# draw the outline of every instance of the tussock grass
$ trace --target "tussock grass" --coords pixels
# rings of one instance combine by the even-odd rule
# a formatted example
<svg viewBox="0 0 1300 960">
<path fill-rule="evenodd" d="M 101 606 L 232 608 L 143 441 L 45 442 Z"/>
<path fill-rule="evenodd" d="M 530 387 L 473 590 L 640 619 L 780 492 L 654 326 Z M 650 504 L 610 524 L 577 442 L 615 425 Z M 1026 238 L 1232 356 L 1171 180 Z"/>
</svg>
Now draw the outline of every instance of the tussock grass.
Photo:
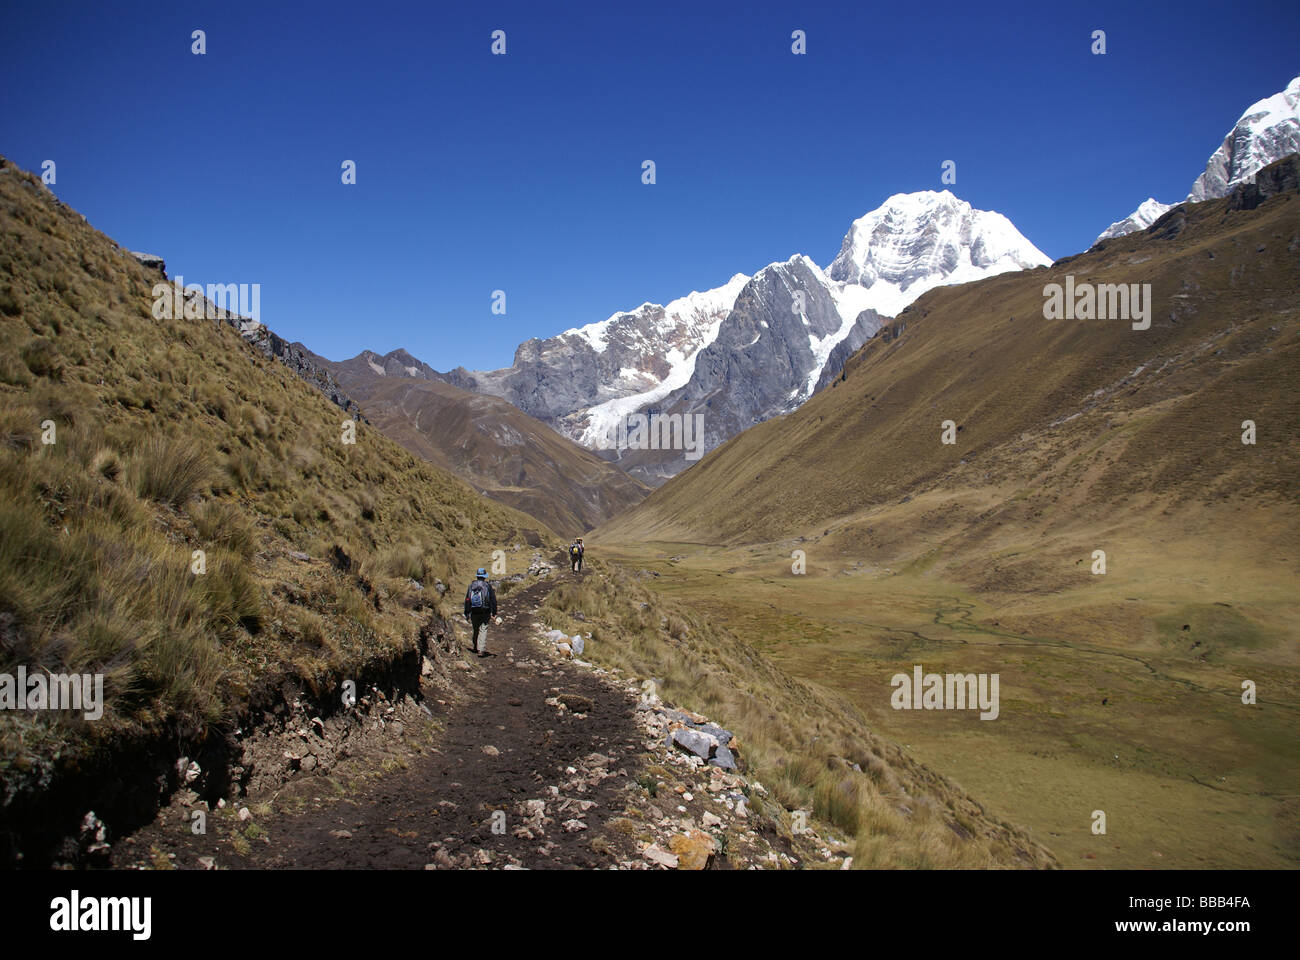
<svg viewBox="0 0 1300 960">
<path fill-rule="evenodd" d="M 27 368 L 34 376 L 56 378 L 60 376 L 62 369 L 62 360 L 57 349 L 50 341 L 43 338 L 37 338 L 30 341 L 22 348 L 20 356 Z"/>
<path fill-rule="evenodd" d="M 205 486 L 211 473 L 204 451 L 196 442 L 184 439 L 161 436 L 151 436 L 144 441 L 131 460 L 134 487 L 140 497 L 171 505 L 183 505 L 199 493 Z"/>
<path fill-rule="evenodd" d="M 869 730 L 860 714 L 837 694 L 784 674 L 754 649 L 698 611 L 648 590 L 636 576 L 611 562 L 593 561 L 584 581 L 560 583 L 542 605 L 548 623 L 567 631 L 590 630 L 593 638 L 585 656 L 634 678 L 652 678 L 664 699 L 706 715 L 736 732 L 747 767 L 786 810 L 802 809 L 846 836 L 857 868 L 937 868 L 1056 867 L 1056 859 L 1024 831 L 993 819 L 956 784 L 929 770 Z M 571 618 L 572 611 L 581 611 L 585 620 Z"/>
<path fill-rule="evenodd" d="M 106 715 L 96 724 L 64 716 L 0 715 L 0 778 L 10 787 L 45 782 L 54 768 L 131 735 L 197 734 L 239 712 L 254 689 L 287 674 L 315 686 L 412 650 L 421 619 L 438 612 L 438 595 L 408 582 L 461 578 L 538 525 L 530 517 L 486 500 L 452 476 L 415 458 L 365 424 L 358 424 L 356 445 L 340 443 L 343 411 L 280 364 L 257 353 L 224 322 L 154 320 L 150 290 L 159 278 L 53 198 L 35 177 L 0 159 L 0 549 L 0 673 L 26 667 L 105 675 Z M 350 561 L 341 567 L 331 560 L 337 547 Z M 52 420 L 54 444 L 42 442 Z"/>
</svg>

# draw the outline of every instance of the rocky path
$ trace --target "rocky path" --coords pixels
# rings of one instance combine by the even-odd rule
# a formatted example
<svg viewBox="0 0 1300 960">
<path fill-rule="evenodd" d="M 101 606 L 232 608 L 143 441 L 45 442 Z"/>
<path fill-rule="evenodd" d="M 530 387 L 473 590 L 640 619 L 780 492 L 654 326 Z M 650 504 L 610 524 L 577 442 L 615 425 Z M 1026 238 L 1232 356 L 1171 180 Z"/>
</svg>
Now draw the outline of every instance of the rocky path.
<svg viewBox="0 0 1300 960">
<path fill-rule="evenodd" d="M 277 825 L 275 843 L 263 846 L 247 865 L 263 867 L 421 868 L 425 866 L 597 867 L 586 841 L 615 805 L 617 789 L 632 771 L 627 768 L 638 738 L 631 718 L 635 705 L 573 664 L 544 659 L 524 628 L 552 584 L 544 581 L 502 599 L 502 624 L 489 630 L 490 657 L 480 660 L 472 698 L 451 708 L 439 745 L 400 774 L 384 777 L 369 790 Z M 529 826 L 547 806 L 561 807 L 567 822 Z M 557 696 L 586 709 L 582 715 L 546 703 Z"/>
<path fill-rule="evenodd" d="M 250 869 L 534 869 L 619 867 L 623 869 L 786 868 L 819 862 L 830 867 L 848 866 L 843 847 L 796 826 L 762 786 L 732 769 L 731 734 L 695 714 L 671 708 L 636 683 L 572 657 L 565 636 L 544 630 L 537 609 L 556 581 L 547 576 L 501 598 L 502 623 L 489 629 L 490 658 L 473 657 L 463 630 L 454 649 L 437 651 L 438 669 L 426 669 L 420 702 L 408 696 L 392 703 L 374 690 L 359 699 L 354 716 L 322 721 L 296 700 L 283 728 L 250 734 L 243 757 L 252 770 L 290 770 L 282 777 L 254 778 L 246 796 L 211 807 L 188 789 L 178 791 L 152 824 L 113 846 L 112 865 L 119 868 Z"/>
<path fill-rule="evenodd" d="M 203 836 L 186 829 L 190 810 L 165 810 L 158 822 L 134 836 L 114 865 L 159 866 L 164 859 L 177 866 L 253 868 L 401 868 L 493 866 L 508 868 L 595 867 L 607 862 L 590 852 L 589 841 L 612 812 L 622 808 L 617 795 L 635 772 L 633 756 L 639 742 L 634 699 L 574 664 L 547 657 L 527 629 L 538 604 L 555 584 L 545 579 L 501 599 L 502 624 L 489 630 L 489 658 L 479 659 L 464 651 L 469 667 L 459 686 L 468 695 L 455 702 L 428 695 L 426 703 L 442 730 L 430 730 L 424 747 L 418 729 L 409 731 L 406 750 L 353 758 L 353 765 L 380 766 L 368 776 L 346 777 L 343 771 L 300 777 L 266 804 L 249 797 L 250 810 L 241 820 L 233 806 L 210 812 Z"/>
</svg>

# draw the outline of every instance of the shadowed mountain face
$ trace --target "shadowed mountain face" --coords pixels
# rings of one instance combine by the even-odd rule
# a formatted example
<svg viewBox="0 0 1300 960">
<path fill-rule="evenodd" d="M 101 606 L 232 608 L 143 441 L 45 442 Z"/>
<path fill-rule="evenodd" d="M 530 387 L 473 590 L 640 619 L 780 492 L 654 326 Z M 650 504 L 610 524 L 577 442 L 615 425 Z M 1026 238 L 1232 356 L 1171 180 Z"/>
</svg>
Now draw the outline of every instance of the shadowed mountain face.
<svg viewBox="0 0 1300 960">
<path fill-rule="evenodd" d="M 640 501 L 649 489 L 612 465 L 500 398 L 475 394 L 443 381 L 434 370 L 401 350 L 382 356 L 367 352 L 342 363 L 313 358 L 332 373 L 380 430 L 419 456 L 465 479 L 486 495 L 532 515 L 552 529 L 568 535 L 580 534 Z"/>
<path fill-rule="evenodd" d="M 1253 496 L 1295 503 L 1300 491 L 1294 438 L 1300 423 L 1294 400 L 1300 348 L 1293 314 L 1300 305 L 1300 197 L 1295 193 L 1296 157 L 1270 168 L 1226 199 L 1176 209 L 1139 234 L 1102 242 L 1088 252 L 1046 268 L 930 291 L 849 359 L 844 376 L 790 415 L 764 423 L 734 438 L 599 533 L 612 538 L 684 539 L 696 542 L 753 542 L 822 532 L 921 493 L 986 491 L 995 516 L 1016 516 L 1030 495 L 1062 519 L 1131 506 L 1150 496 L 1185 506 L 1206 498 Z M 1137 330 L 1128 318 L 1045 319 L 1046 286 L 1068 282 L 1150 286 L 1149 329 Z M 1242 445 L 1243 420 L 1261 425 L 1256 445 Z M 955 518 L 943 535 L 979 529 Z M 943 422 L 952 421 L 954 443 L 940 442 Z M 1138 513 L 1134 523 L 1151 523 L 1153 514 Z"/>
<path fill-rule="evenodd" d="M 767 267 L 744 286 L 713 342 L 698 352 L 691 380 L 648 409 L 652 414 L 695 418 L 703 432 L 703 450 L 667 449 L 624 449 L 618 462 L 628 471 L 654 484 L 673 476 L 734 435 L 766 419 L 795 409 L 813 390 L 835 342 L 863 342 L 879 329 L 880 319 L 873 309 L 862 310 L 848 327 L 848 336 L 838 339 L 847 322 L 835 295 L 835 288 L 811 260 L 797 256 L 787 263 Z"/>
</svg>

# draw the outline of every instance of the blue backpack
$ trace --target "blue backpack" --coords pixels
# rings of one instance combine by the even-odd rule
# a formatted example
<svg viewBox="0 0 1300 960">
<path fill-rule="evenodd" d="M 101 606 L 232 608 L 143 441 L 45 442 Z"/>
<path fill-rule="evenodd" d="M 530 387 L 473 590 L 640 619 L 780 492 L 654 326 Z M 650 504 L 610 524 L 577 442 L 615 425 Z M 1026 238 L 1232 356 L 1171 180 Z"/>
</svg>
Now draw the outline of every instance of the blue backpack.
<svg viewBox="0 0 1300 960">
<path fill-rule="evenodd" d="M 486 609 L 489 605 L 489 586 L 487 582 L 483 580 L 476 580 L 470 585 L 468 596 L 471 609 Z"/>
</svg>

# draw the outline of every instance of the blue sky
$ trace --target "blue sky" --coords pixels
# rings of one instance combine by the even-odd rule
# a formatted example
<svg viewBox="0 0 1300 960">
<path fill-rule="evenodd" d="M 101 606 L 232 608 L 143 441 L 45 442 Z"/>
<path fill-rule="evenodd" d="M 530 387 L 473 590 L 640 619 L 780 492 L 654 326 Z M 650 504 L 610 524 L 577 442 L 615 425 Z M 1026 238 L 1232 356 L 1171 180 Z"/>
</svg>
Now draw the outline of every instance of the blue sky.
<svg viewBox="0 0 1300 960">
<path fill-rule="evenodd" d="M 162 255 L 188 282 L 261 283 L 261 319 L 279 333 L 334 359 L 403 346 L 439 369 L 505 366 L 517 344 L 651 301 L 663 302 L 801 252 L 829 264 L 850 222 L 897 192 L 939 188 L 942 161 L 956 161 L 955 193 L 980 208 L 998 210 L 1053 259 L 1078 252 L 1147 196 L 1179 201 L 1241 111 L 1300 73 L 1300 3 L 971 4 L 753 3 L 372 3 L 319 2 L 270 11 L 266 2 L 82 4 L 6 5 L 0 15 L 0 151 L 28 170 L 57 162 L 56 193 L 121 245 Z M 507 55 L 490 55 L 491 32 L 506 30 Z M 1107 55 L 1090 54 L 1092 30 L 1106 30 Z M 807 31 L 807 55 L 790 53 L 792 30 Z M 357 185 L 340 184 L 342 161 L 357 162 Z M 206 30 L 206 55 L 191 54 L 193 29 Z M 641 163 L 656 161 L 657 184 L 641 184 Z M 506 316 L 490 313 L 496 289 L 506 291 Z"/>
</svg>

